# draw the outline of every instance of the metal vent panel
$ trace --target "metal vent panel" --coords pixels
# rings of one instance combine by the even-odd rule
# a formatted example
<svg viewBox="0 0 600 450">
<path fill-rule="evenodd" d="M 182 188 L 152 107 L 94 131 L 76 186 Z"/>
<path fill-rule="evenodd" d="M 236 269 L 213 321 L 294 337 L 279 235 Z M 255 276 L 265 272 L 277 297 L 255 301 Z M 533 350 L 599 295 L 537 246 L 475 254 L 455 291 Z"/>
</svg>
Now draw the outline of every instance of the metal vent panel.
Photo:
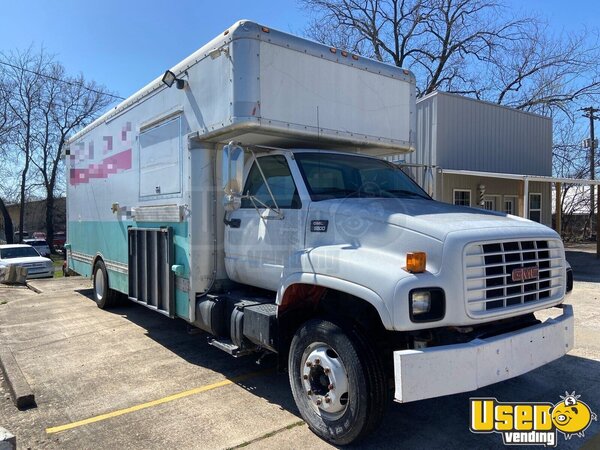
<svg viewBox="0 0 600 450">
<path fill-rule="evenodd" d="M 159 229 L 137 228 L 128 228 L 129 294 L 130 299 L 147 307 L 170 317 L 174 317 L 174 275 L 171 269 L 174 259 L 173 230 L 169 227 Z"/>
<path fill-rule="evenodd" d="M 137 222 L 182 222 L 184 218 L 184 207 L 179 205 L 161 205 L 157 206 L 152 206 L 136 207 L 132 208 L 132 218 Z"/>
</svg>

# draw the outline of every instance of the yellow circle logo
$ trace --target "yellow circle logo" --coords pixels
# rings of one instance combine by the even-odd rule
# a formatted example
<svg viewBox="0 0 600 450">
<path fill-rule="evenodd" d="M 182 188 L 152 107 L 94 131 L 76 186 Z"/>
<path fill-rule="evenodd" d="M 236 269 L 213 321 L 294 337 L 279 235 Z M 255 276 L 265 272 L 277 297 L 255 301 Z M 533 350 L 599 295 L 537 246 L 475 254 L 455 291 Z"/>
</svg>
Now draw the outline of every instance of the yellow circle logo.
<svg viewBox="0 0 600 450">
<path fill-rule="evenodd" d="M 556 428 L 564 434 L 566 439 L 570 439 L 572 435 L 576 434 L 581 437 L 584 437 L 584 432 L 589 426 L 593 420 L 597 420 L 595 412 L 594 414 L 587 404 L 579 400 L 580 395 L 570 394 L 566 392 L 564 397 L 561 395 L 562 401 L 554 405 L 552 412 L 552 420 Z"/>
</svg>

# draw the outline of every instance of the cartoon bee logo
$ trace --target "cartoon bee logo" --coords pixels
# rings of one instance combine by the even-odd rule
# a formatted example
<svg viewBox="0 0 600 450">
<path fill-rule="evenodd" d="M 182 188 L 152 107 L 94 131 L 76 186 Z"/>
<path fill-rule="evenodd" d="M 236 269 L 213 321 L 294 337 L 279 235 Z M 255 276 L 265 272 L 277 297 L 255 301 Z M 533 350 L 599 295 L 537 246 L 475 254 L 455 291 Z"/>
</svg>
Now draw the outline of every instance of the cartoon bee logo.
<svg viewBox="0 0 600 450">
<path fill-rule="evenodd" d="M 583 438 L 585 430 L 590 426 L 591 422 L 597 420 L 597 415 L 592 411 L 588 405 L 579 399 L 581 395 L 575 395 L 575 392 L 571 393 L 565 392 L 565 396 L 560 396 L 562 401 L 554 405 L 552 412 L 552 420 L 557 429 L 562 432 L 567 440 L 576 435 Z"/>
</svg>

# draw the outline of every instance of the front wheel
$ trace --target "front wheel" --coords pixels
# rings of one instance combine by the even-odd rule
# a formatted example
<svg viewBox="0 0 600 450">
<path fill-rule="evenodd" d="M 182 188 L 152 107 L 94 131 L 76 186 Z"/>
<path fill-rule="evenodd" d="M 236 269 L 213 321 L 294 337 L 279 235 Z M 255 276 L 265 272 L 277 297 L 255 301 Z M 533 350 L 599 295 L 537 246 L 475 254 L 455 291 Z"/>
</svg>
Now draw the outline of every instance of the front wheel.
<svg viewBox="0 0 600 450">
<path fill-rule="evenodd" d="M 102 260 L 98 260 L 94 265 L 93 278 L 93 297 L 98 307 L 102 309 L 106 309 L 116 305 L 118 300 L 117 297 L 117 292 L 109 288 L 108 273 L 105 265 Z"/>
<path fill-rule="evenodd" d="M 311 320 L 300 327 L 293 338 L 290 349 L 288 365 L 291 389 L 296 403 L 302 416 L 313 432 L 325 440 L 337 445 L 344 445 L 353 442 L 374 430 L 381 420 L 388 402 L 385 372 L 378 354 L 359 331 L 354 329 L 344 329 L 338 325 L 325 320 Z"/>
</svg>

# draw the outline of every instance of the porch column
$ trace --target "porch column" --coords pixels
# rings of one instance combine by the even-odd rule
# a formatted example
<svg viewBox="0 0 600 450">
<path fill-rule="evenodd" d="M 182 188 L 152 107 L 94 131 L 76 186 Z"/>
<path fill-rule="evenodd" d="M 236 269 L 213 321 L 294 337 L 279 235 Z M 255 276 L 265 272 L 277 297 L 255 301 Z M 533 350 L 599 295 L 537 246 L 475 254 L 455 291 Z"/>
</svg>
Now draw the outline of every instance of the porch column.
<svg viewBox="0 0 600 450">
<path fill-rule="evenodd" d="M 555 211 L 556 209 L 555 218 L 555 230 L 560 236 L 562 232 L 562 208 L 561 187 L 561 183 L 556 181 L 555 186 Z"/>
<path fill-rule="evenodd" d="M 524 180 L 524 190 L 523 211 L 523 217 L 527 219 L 528 218 L 529 206 L 529 179 L 525 175 Z"/>
</svg>

